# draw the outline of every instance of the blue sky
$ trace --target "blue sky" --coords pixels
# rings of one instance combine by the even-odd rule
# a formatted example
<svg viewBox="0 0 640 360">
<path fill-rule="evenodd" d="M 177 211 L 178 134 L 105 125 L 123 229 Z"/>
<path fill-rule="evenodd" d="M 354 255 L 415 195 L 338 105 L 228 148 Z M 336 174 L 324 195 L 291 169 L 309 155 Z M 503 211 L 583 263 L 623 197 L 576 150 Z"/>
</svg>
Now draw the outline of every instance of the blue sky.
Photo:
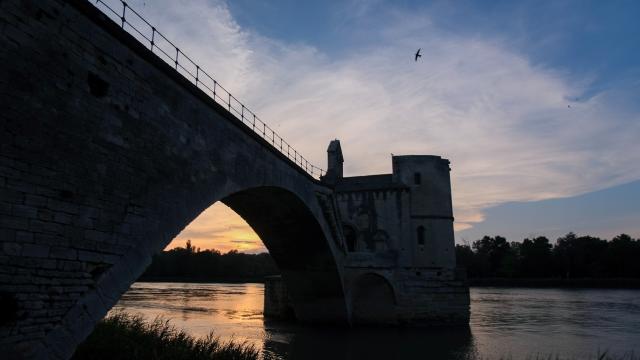
<svg viewBox="0 0 640 360">
<path fill-rule="evenodd" d="M 390 154 L 438 154 L 451 160 L 457 240 L 470 240 L 485 234 L 509 234 L 514 240 L 548 231 L 551 237 L 571 231 L 609 236 L 618 229 L 640 238 L 640 140 L 640 2 L 636 1 L 313 1 L 136 0 L 129 2 L 177 44 L 314 163 L 324 166 L 326 145 L 332 138 L 340 138 L 345 155 L 345 172 L 347 176 L 390 172 Z M 413 62 L 413 54 L 419 46 L 424 51 L 420 62 Z M 584 208 L 611 209 L 604 217 L 599 211 L 577 211 Z M 217 234 L 212 221 L 210 235 Z M 197 233 L 207 234 L 204 225 Z M 611 199 L 600 194 L 616 194 Z"/>
<path fill-rule="evenodd" d="M 637 238 L 639 233 L 640 207 L 640 180 L 631 183 L 567 198 L 542 200 L 542 201 L 505 203 L 485 210 L 486 219 L 470 228 L 457 233 L 458 242 L 469 243 L 486 235 L 492 236 L 501 235 L 512 241 L 520 241 L 527 237 L 546 236 L 552 241 L 572 231 L 582 235 L 593 235 L 609 239 L 621 233 L 633 234 Z"/>
<path fill-rule="evenodd" d="M 439 30 L 465 37 L 484 37 L 500 39 L 528 57 L 535 64 L 553 67 L 574 76 L 584 76 L 593 77 L 591 87 L 575 99 L 583 99 L 607 88 L 638 85 L 640 57 L 640 26 L 637 18 L 640 13 L 640 3 L 631 0 L 610 2 L 602 1 L 454 1 L 316 1 L 312 2 L 236 0 L 228 3 L 229 9 L 239 25 L 267 36 L 290 42 L 311 44 L 329 54 L 339 54 L 355 47 L 360 47 L 376 40 L 363 35 L 373 27 L 383 25 L 399 14 L 410 12 L 438 14 L 429 18 Z"/>
<path fill-rule="evenodd" d="M 594 70 L 616 74 L 637 66 L 640 54 L 637 38 L 640 34 L 637 18 L 640 8 L 640 4 L 631 0 L 610 2 L 581 0 L 577 1 L 399 1 L 317 1 L 313 2 L 236 0 L 228 3 L 229 9 L 239 25 L 267 36 L 293 42 L 309 43 L 325 51 L 331 52 L 342 47 L 353 48 L 347 40 L 363 27 L 383 24 L 398 13 L 407 12 L 422 12 L 439 15 L 430 19 L 441 30 L 468 36 L 487 36 L 507 39 L 537 62 L 563 67 L 573 72 L 590 72 Z"/>
</svg>

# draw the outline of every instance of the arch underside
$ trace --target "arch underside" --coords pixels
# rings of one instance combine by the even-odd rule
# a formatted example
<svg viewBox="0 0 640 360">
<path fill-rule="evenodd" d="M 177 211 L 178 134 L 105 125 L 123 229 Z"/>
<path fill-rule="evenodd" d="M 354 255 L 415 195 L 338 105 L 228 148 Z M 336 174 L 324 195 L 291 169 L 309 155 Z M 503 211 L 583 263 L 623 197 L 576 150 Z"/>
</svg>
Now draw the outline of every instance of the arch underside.
<svg viewBox="0 0 640 360">
<path fill-rule="evenodd" d="M 316 218 L 304 202 L 291 192 L 277 187 L 259 187 L 237 192 L 220 200 L 241 216 L 259 236 L 278 266 L 291 298 L 297 318 L 302 321 L 327 322 L 347 322 L 347 316 L 341 277 L 327 238 Z"/>
</svg>

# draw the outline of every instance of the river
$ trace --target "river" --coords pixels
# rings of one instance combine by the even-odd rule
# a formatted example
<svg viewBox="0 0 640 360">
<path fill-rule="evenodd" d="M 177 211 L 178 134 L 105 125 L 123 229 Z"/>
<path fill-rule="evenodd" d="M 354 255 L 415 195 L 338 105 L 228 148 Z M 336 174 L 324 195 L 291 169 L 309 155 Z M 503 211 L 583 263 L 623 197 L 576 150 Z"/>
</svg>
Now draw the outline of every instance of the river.
<svg viewBox="0 0 640 360">
<path fill-rule="evenodd" d="M 114 308 L 141 314 L 152 321 L 158 315 L 170 320 L 177 327 L 197 336 L 203 336 L 212 331 L 223 340 L 231 339 L 248 342 L 260 349 L 265 359 L 525 359 L 546 358 L 550 355 L 576 359 L 596 358 L 596 354 L 606 351 L 619 356 L 640 355 L 640 290 L 550 289 L 504 288 L 471 288 L 471 319 L 469 329 L 400 329 L 378 328 L 347 329 L 328 327 L 312 327 L 289 323 L 265 320 L 262 315 L 264 286 L 256 283 L 227 284 L 173 283 L 156 283 L 136 282 Z"/>
</svg>

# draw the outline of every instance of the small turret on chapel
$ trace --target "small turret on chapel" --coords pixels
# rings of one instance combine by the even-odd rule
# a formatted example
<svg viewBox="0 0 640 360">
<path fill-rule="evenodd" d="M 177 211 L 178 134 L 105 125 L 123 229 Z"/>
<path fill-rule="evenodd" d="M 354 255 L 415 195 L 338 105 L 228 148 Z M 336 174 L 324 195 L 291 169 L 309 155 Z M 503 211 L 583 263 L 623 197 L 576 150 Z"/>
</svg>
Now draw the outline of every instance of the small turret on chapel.
<svg viewBox="0 0 640 360">
<path fill-rule="evenodd" d="M 343 166 L 344 160 L 340 144 L 340 141 L 336 139 L 331 141 L 327 149 L 328 162 L 326 174 L 322 178 L 323 181 L 329 184 L 335 185 L 339 180 L 343 178 Z"/>
</svg>

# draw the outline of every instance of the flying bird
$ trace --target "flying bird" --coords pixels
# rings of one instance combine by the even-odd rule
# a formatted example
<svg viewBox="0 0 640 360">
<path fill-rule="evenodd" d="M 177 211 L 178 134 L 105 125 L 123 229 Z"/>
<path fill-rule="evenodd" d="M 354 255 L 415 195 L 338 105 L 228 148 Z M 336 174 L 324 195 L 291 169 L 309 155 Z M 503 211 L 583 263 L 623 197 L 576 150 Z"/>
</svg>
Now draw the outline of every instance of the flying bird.
<svg viewBox="0 0 640 360">
<path fill-rule="evenodd" d="M 419 48 L 415 54 L 415 58 L 414 59 L 417 63 L 418 57 L 419 59 L 422 55 L 420 54 L 421 48 Z"/>
</svg>

